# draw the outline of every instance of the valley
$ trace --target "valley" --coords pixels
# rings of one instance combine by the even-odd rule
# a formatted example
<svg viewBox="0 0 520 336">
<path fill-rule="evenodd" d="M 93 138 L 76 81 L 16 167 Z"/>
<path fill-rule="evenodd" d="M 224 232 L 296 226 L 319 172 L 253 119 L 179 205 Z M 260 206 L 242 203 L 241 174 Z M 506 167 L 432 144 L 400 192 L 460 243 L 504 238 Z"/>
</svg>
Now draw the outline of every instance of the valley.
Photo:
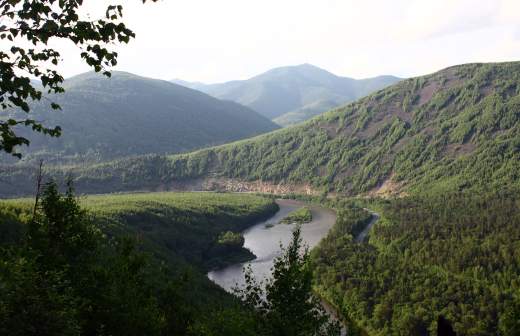
<svg viewBox="0 0 520 336">
<path fill-rule="evenodd" d="M 518 135 L 520 131 L 517 112 L 519 62 L 492 64 L 471 64 L 452 67 L 431 75 L 402 81 L 391 87 L 296 126 L 279 130 L 249 139 L 179 155 L 160 155 L 150 154 L 89 165 L 49 166 L 46 171 L 47 176 L 62 177 L 72 173 L 78 191 L 82 193 L 101 193 L 121 191 L 156 190 L 182 190 L 193 185 L 200 185 L 196 190 L 271 191 L 278 193 L 304 192 L 309 194 L 336 193 L 347 196 L 371 194 L 385 186 L 388 195 L 410 194 L 427 190 L 433 192 L 452 192 L 504 187 L 519 188 L 516 173 L 519 169 Z M 0 173 L 1 197 L 20 196 L 32 190 L 31 181 L 21 177 L 34 175 L 36 165 L 21 164 L 14 166 L 2 166 Z"/>
<path fill-rule="evenodd" d="M 430 75 L 406 80 L 300 124 L 237 141 L 180 154 L 153 153 L 63 164 L 51 160 L 43 166 L 45 180 L 63 181 L 72 176 L 80 202 L 107 237 L 138 237 L 140 249 L 152 257 L 153 264 L 167 265 L 172 279 L 189 279 L 188 284 L 181 281 L 179 302 L 188 308 L 190 328 L 225 328 L 231 336 L 236 329 L 257 334 L 259 317 L 250 311 L 242 312 L 243 304 L 227 292 L 241 279 L 243 266 L 250 262 L 255 275 L 261 278 L 269 273 L 274 258 L 279 256 L 279 242 L 288 243 L 294 225 L 276 224 L 292 211 L 305 205 L 311 207 L 312 221 L 302 225 L 302 238 L 312 248 L 309 261 L 314 293 L 331 305 L 345 324 L 347 335 L 399 335 L 403 330 L 413 335 L 434 335 L 438 316 L 446 316 L 459 336 L 496 335 L 497 329 L 506 336 L 519 303 L 520 250 L 519 185 L 518 172 L 520 168 L 518 98 L 520 94 L 520 62 L 491 64 L 470 64 L 452 67 Z M 15 198 L 33 195 L 37 154 L 15 164 L 0 163 L 0 198 L 12 198 L 0 201 L 0 240 L 4 246 L 11 246 L 22 239 L 34 200 Z"/>
<path fill-rule="evenodd" d="M 520 336 L 520 2 L 512 0 L 464 1 L 409 0 L 251 1 L 143 1 L 0 0 L 0 336 Z"/>
</svg>

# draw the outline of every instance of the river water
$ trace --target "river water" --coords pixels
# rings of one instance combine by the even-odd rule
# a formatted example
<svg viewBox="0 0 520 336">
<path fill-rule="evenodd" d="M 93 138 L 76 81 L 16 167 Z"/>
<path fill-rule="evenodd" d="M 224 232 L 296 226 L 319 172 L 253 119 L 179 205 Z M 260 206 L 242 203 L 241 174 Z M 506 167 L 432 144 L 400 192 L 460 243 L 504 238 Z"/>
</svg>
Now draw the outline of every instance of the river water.
<svg viewBox="0 0 520 336">
<path fill-rule="evenodd" d="M 245 241 L 243 245 L 258 257 L 250 262 L 232 265 L 220 270 L 213 271 L 208 274 L 209 279 L 216 283 L 229 292 L 238 285 L 240 286 L 244 284 L 243 267 L 250 263 L 254 274 L 258 281 L 270 276 L 274 258 L 280 255 L 280 244 L 287 245 L 291 241 L 292 235 L 292 231 L 296 225 L 279 224 L 279 221 L 285 217 L 292 211 L 304 206 L 308 206 L 311 210 L 313 218 L 312 222 L 308 223 L 302 225 L 302 238 L 304 243 L 310 248 L 316 246 L 334 224 L 336 219 L 335 213 L 331 210 L 316 206 L 311 206 L 301 201 L 289 200 L 277 200 L 280 209 L 274 216 L 267 220 L 254 225 L 243 232 Z"/>
</svg>

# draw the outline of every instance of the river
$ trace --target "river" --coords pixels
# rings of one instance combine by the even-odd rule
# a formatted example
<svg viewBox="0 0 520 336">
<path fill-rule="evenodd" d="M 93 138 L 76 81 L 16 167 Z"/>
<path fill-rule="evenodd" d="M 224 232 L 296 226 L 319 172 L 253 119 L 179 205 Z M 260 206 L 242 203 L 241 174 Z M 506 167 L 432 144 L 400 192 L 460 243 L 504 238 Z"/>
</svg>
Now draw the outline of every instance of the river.
<svg viewBox="0 0 520 336">
<path fill-rule="evenodd" d="M 285 217 L 292 211 L 307 205 L 311 209 L 313 220 L 309 223 L 303 224 L 301 233 L 303 241 L 310 249 L 318 244 L 321 239 L 325 237 L 329 230 L 334 224 L 336 220 L 336 215 L 334 211 L 322 207 L 310 205 L 300 201 L 283 199 L 276 201 L 280 209 L 274 216 L 267 220 L 256 224 L 243 232 L 244 240 L 245 238 L 244 247 L 249 249 L 257 258 L 249 262 L 232 265 L 220 270 L 213 271 L 208 273 L 208 278 L 230 292 L 238 284 L 239 286 L 244 284 L 243 267 L 250 263 L 254 274 L 258 281 L 270 276 L 274 258 L 280 255 L 280 243 L 286 246 L 291 241 L 292 235 L 292 231 L 296 225 L 279 224 L 279 221 Z"/>
</svg>

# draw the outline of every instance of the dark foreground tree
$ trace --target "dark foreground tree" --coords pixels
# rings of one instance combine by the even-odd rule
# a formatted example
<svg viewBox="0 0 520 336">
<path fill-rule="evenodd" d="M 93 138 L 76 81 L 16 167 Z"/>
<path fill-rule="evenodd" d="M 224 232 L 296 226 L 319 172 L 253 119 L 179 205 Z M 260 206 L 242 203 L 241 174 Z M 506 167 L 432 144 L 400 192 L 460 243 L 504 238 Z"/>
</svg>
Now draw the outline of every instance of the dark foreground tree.
<svg viewBox="0 0 520 336">
<path fill-rule="evenodd" d="M 55 183 L 50 183 L 44 189 L 33 220 L 28 225 L 24 241 L 20 246 L 0 247 L 0 335 L 177 335 L 186 333 L 190 318 L 179 309 L 183 306 L 176 301 L 175 284 L 148 261 L 147 256 L 137 250 L 131 238 L 107 239 L 91 221 L 87 213 L 80 208 L 70 185 L 66 194 L 60 194 Z"/>
<path fill-rule="evenodd" d="M 455 333 L 451 324 L 444 316 L 440 315 L 438 318 L 437 323 L 437 336 L 456 336 L 456 333 Z"/>
<path fill-rule="evenodd" d="M 263 328 L 266 335 L 297 336 L 340 335 L 339 323 L 331 319 L 322 306 L 319 299 L 312 293 L 312 271 L 310 265 L 308 249 L 302 246 L 301 230 L 298 226 L 293 232 L 293 239 L 287 247 L 282 247 L 282 255 L 275 259 L 272 271 L 272 279 L 268 280 L 264 289 L 261 283 L 256 281 L 250 267 L 246 268 L 245 275 L 246 283 L 244 288 L 236 289 L 237 294 L 248 306 L 257 310 L 263 316 Z"/>
<path fill-rule="evenodd" d="M 87 15 L 82 13 L 83 0 L 0 0 L 0 39 L 2 46 L 0 53 L 0 106 L 3 113 L 0 117 L 0 152 L 4 151 L 20 158 L 15 149 L 21 145 L 29 145 L 29 140 L 17 134 L 17 127 L 30 127 L 34 131 L 58 137 L 62 132 L 59 126 L 46 126 L 34 119 L 16 114 L 6 114 L 5 110 L 12 107 L 15 112 L 19 110 L 28 113 L 30 101 L 43 99 L 42 93 L 64 93 L 62 84 L 64 79 L 56 69 L 62 59 L 58 49 L 49 46 L 50 41 L 63 40 L 71 42 L 80 49 L 81 58 L 97 72 L 102 72 L 107 76 L 111 75 L 106 69 L 117 64 L 117 53 L 108 47 L 116 43 L 127 43 L 136 35 L 122 23 L 122 5 L 108 6 L 103 18 L 93 20 Z M 59 105 L 51 102 L 49 108 L 60 109 Z M 41 86 L 35 84 L 30 78 L 41 81 Z"/>
</svg>

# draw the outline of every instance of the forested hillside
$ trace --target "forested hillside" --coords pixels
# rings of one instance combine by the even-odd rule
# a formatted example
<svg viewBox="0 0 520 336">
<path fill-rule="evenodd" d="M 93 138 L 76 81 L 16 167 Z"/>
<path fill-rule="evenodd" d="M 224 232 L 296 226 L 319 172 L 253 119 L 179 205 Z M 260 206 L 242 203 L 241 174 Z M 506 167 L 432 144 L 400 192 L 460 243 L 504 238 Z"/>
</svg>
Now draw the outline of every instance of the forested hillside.
<svg viewBox="0 0 520 336">
<path fill-rule="evenodd" d="M 239 179 L 271 181 L 275 183 L 308 184 L 320 191 L 331 191 L 353 194 L 375 191 L 381 188 L 391 191 L 455 190 L 486 186 L 518 186 L 520 162 L 520 104 L 520 63 L 472 64 L 453 67 L 428 76 L 406 80 L 342 108 L 337 109 L 300 126 L 272 133 L 254 140 L 241 142 L 184 156 L 170 157 L 169 176 L 180 178 L 195 177 L 210 173 Z"/>
<path fill-rule="evenodd" d="M 358 80 L 350 78 L 337 76 L 327 71 L 309 64 L 276 68 L 246 80 L 239 80 L 216 84 L 191 83 L 180 80 L 174 80 L 174 82 L 204 92 L 220 99 L 235 101 L 252 109 L 284 126 L 295 124 L 366 95 L 399 81 L 399 78 L 392 76 L 382 76 Z"/>
<path fill-rule="evenodd" d="M 384 201 L 363 201 L 364 205 L 377 210 L 382 216 L 369 234 L 369 243 L 358 243 L 353 239 L 371 216 L 366 211 L 352 205 L 351 201 L 339 202 L 335 205 L 339 210 L 338 221 L 327 237 L 314 252 L 315 276 L 318 291 L 342 311 L 349 320 L 367 330 L 369 335 L 434 335 L 437 327 L 437 316 L 442 315 L 451 321 L 459 336 L 514 335 L 518 334 L 518 309 L 520 302 L 520 194 L 503 191 L 497 191 L 489 194 L 456 193 L 422 197 L 409 197 Z"/>
<path fill-rule="evenodd" d="M 78 200 L 87 211 L 87 217 L 78 213 L 66 220 L 84 220 L 68 227 L 63 223 L 58 237 L 52 237 L 54 245 L 49 249 L 54 253 L 63 248 L 78 273 L 72 285 L 63 282 L 66 268 L 60 269 L 58 274 L 47 271 L 46 276 L 56 282 L 45 288 L 43 279 L 41 284 L 35 272 L 38 268 L 30 263 L 32 254 L 25 255 L 25 263 L 14 261 L 16 248 L 28 243 L 26 232 L 31 229 L 33 199 L 0 201 L 0 253 L 2 257 L 0 277 L 2 281 L 0 305 L 0 320 L 11 323 L 19 321 L 19 326 L 0 324 L 0 332 L 18 330 L 22 334 L 37 322 L 24 320 L 30 317 L 46 316 L 46 320 L 40 321 L 37 326 L 55 334 L 70 333 L 70 329 L 84 330 L 110 320 L 105 331 L 115 335 L 141 334 L 168 335 L 214 335 L 207 333 L 219 330 L 224 334 L 236 332 L 254 335 L 252 317 L 237 300 L 206 278 L 206 272 L 213 267 L 236 262 L 241 248 L 221 244 L 219 237 L 226 232 L 240 232 L 246 227 L 272 215 L 279 207 L 271 200 L 250 195 L 232 195 L 201 193 L 165 193 L 94 196 Z M 95 257 L 81 258 L 75 257 L 72 243 L 79 245 L 82 255 L 96 250 Z M 135 241 L 136 247 L 152 257 L 148 258 L 126 245 L 126 236 Z M 12 309 L 16 304 L 15 300 L 24 297 L 24 314 Z M 63 214 L 72 203 L 69 198 L 58 208 Z M 87 220 L 94 225 L 84 232 L 81 225 Z M 96 242 L 92 247 L 85 236 L 94 234 Z M 62 245 L 55 242 L 67 238 L 73 241 Z M 87 295 L 85 305 L 79 305 L 81 295 Z M 42 208 L 47 209 L 48 197 L 45 193 Z M 101 250 L 93 249 L 96 244 L 108 245 Z M 81 285 L 84 276 L 95 277 Z M 109 237 L 98 235 L 99 228 Z M 88 319 L 98 316 L 99 321 Z M 71 286 L 81 287 L 71 291 Z M 46 292 L 55 296 L 45 297 Z M 57 259 L 48 263 L 63 261 Z M 49 325 L 57 329 L 49 330 Z M 116 325 L 125 321 L 123 326 Z"/>
<path fill-rule="evenodd" d="M 184 155 L 168 156 L 145 156 L 86 167 L 73 167 L 69 169 L 49 168 L 48 175 L 55 176 L 71 173 L 76 177 L 78 190 L 82 192 L 105 192 L 121 190 L 174 189 L 187 185 L 191 188 L 204 188 L 199 181 L 214 178 L 217 188 L 228 188 L 218 184 L 219 180 L 230 178 L 236 181 L 259 181 L 285 185 L 303 185 L 317 193 L 334 192 L 352 195 L 363 193 L 411 193 L 421 191 L 455 191 L 468 189 L 518 187 L 520 166 L 520 62 L 493 64 L 471 64 L 452 67 L 434 74 L 407 80 L 298 126 L 276 131 L 259 137 Z M 35 170 L 33 166 L 4 167 L 0 169 L 1 196 L 29 193 L 34 189 L 29 178 Z"/>
<path fill-rule="evenodd" d="M 248 195 L 242 195 L 203 193 L 147 193 L 112 195 L 98 195 L 80 199 L 80 203 L 108 233 L 113 235 L 140 234 L 151 251 L 166 260 L 187 262 L 205 271 L 217 264 L 222 256 L 218 254 L 216 247 L 219 234 L 229 231 L 240 232 L 253 223 L 266 218 L 278 211 L 278 206 L 270 199 Z M 0 225 L 2 240 L 16 240 L 16 232 L 20 232 L 17 221 L 6 220 L 6 218 L 27 218 L 28 212 L 34 201 L 29 199 L 0 200 L 0 207 L 6 224 Z"/>
<path fill-rule="evenodd" d="M 97 161 L 126 156 L 153 153 L 165 154 L 183 152 L 246 138 L 273 130 L 277 128 L 275 124 L 248 108 L 232 102 L 219 100 L 202 93 L 165 81 L 150 79 L 123 72 L 114 72 L 110 79 L 95 73 L 86 73 L 66 80 L 64 85 L 66 93 L 47 97 L 40 102 L 32 103 L 31 108 L 35 119 L 44 121 L 45 125 L 52 126 L 59 125 L 64 130 L 60 138 L 53 138 L 32 134 L 29 130 L 21 129 L 22 134 L 26 134 L 32 142 L 25 152 L 27 159 L 41 157 L 63 163 L 65 159 Z M 49 99 L 59 103 L 62 109 L 53 112 L 49 107 Z M 9 157 L 4 154 L 0 159 L 4 161 Z"/>
</svg>

